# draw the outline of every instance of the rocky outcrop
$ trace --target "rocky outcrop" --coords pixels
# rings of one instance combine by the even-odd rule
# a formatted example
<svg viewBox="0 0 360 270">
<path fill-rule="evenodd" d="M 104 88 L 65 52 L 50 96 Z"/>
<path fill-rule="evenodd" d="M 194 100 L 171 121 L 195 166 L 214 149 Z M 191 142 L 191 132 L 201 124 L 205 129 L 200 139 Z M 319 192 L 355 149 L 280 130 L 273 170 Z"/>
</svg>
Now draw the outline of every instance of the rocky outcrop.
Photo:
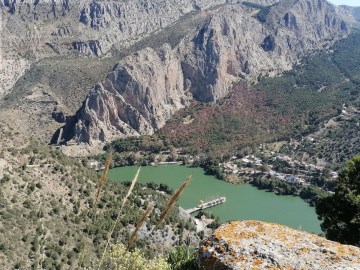
<svg viewBox="0 0 360 270">
<path fill-rule="evenodd" d="M 105 141 L 118 137 L 151 133 L 165 123 L 175 111 L 187 105 L 192 99 L 203 102 L 215 102 L 228 94 L 233 82 L 241 79 L 256 82 L 259 76 L 273 76 L 289 69 L 305 55 L 331 45 L 336 40 L 347 35 L 349 26 L 337 15 L 335 8 L 324 0 L 296 0 L 291 1 L 282 1 L 266 9 L 266 14 L 260 21 L 255 15 L 260 10 L 241 4 L 226 5 L 210 11 L 199 13 L 203 18 L 202 23 L 191 31 L 173 48 L 166 44 L 159 50 L 145 49 L 120 61 L 115 70 L 108 75 L 106 80 L 93 89 L 77 115 L 78 121 L 74 128 L 75 134 L 72 138 L 79 142 Z"/>
<path fill-rule="evenodd" d="M 346 34 L 350 28 L 338 15 L 335 8 L 323 0 L 300 0 L 294 1 L 262 0 L 250 1 L 272 7 L 263 8 L 246 5 L 237 0 L 185 0 L 129 1 L 61 0 L 57 1 L 33 0 L 16 1 L 0 0 L 1 24 L 0 98 L 10 91 L 16 82 L 32 64 L 43 58 L 50 59 L 61 56 L 74 58 L 79 57 L 101 58 L 110 57 L 113 52 L 120 52 L 121 57 L 140 49 L 138 53 L 121 60 L 107 78 L 92 89 L 83 105 L 67 125 L 64 137 L 81 142 L 105 141 L 117 137 L 151 133 L 165 123 L 175 111 L 187 105 L 193 100 L 204 102 L 215 102 L 228 94 L 234 81 L 245 80 L 256 82 L 259 76 L 273 76 L 291 68 L 302 56 L 325 47 Z M 162 46 L 161 41 L 151 42 L 145 39 L 170 29 L 178 34 L 172 26 L 194 17 L 198 18 L 186 34 L 176 35 L 176 42 L 167 41 L 173 46 Z M 84 67 L 81 60 L 70 63 L 80 70 Z M 129 69 L 128 64 L 141 56 L 141 61 Z M 59 68 L 59 77 L 64 76 L 68 70 Z M 177 82 L 175 86 L 168 90 L 169 84 Z M 172 67 L 169 75 L 166 67 Z M 102 72 L 107 72 L 111 68 L 104 68 Z M 28 87 L 15 88 L 21 91 Z M 139 74 L 146 75 L 144 80 Z M 164 59 L 164 50 L 168 58 Z M 89 89 L 84 87 L 85 94 Z"/>
<path fill-rule="evenodd" d="M 266 269 L 288 269 L 319 270 L 325 269 L 330 270 L 353 270 L 360 269 L 360 248 L 340 244 L 305 232 L 297 231 L 281 225 L 267 223 L 256 221 L 243 221 L 241 222 L 231 222 L 220 227 L 207 239 L 202 242 L 198 251 L 199 255 L 199 265 L 205 270 Z"/>
<path fill-rule="evenodd" d="M 157 52 L 153 49 L 149 48 L 129 57 L 121 63 L 107 76 L 106 80 L 96 86 L 91 90 L 89 95 L 83 106 L 77 115 L 78 121 L 75 127 L 75 139 L 78 141 L 105 140 L 109 140 L 115 137 L 153 133 L 154 129 L 158 128 L 164 125 L 166 120 L 170 118 L 175 111 L 188 105 L 190 98 L 187 94 L 187 90 L 184 85 L 184 79 L 181 69 L 180 62 L 169 45 L 165 45 Z"/>
<path fill-rule="evenodd" d="M 145 36 L 158 30 L 162 29 L 175 22 L 182 16 L 190 12 L 205 9 L 213 6 L 232 2 L 228 0 L 168 0 L 148 1 L 134 0 L 118 1 L 114 0 L 108 1 L 82 0 L 78 1 L 72 0 L 63 0 L 55 1 L 39 0 L 35 1 L 31 0 L 15 1 L 1 0 L 0 5 L 4 24 L 2 38 L 7 37 L 3 41 L 14 45 L 13 49 L 26 51 L 30 48 L 37 47 L 36 57 L 39 57 L 46 52 L 47 46 L 53 49 L 57 48 L 55 52 L 64 55 L 78 53 L 97 57 L 106 55 L 111 47 L 123 48 L 141 39 Z M 89 54 L 89 50 L 84 50 L 84 46 L 92 47 L 96 44 L 103 49 Z M 39 40 L 41 44 L 35 44 L 34 36 Z M 19 48 L 26 43 L 27 48 Z"/>
<path fill-rule="evenodd" d="M 52 113 L 52 117 L 55 121 L 59 123 L 63 123 L 66 122 L 66 116 L 62 110 L 58 107 L 55 107 Z"/>
<path fill-rule="evenodd" d="M 18 79 L 30 65 L 40 59 L 56 56 L 104 57 L 110 55 L 110 49 L 113 48 L 121 50 L 142 39 L 151 33 L 162 29 L 175 22 L 182 16 L 190 12 L 208 8 L 215 5 L 224 4 L 230 1 L 224 0 L 168 0 L 148 1 L 136 0 L 128 1 L 62 0 L 51 1 L 45 0 L 24 0 L 20 1 L 10 0 L 0 0 L 0 34 L 2 43 L 0 56 L 2 61 L 7 62 L 0 65 L 0 98 L 10 90 Z"/>
</svg>

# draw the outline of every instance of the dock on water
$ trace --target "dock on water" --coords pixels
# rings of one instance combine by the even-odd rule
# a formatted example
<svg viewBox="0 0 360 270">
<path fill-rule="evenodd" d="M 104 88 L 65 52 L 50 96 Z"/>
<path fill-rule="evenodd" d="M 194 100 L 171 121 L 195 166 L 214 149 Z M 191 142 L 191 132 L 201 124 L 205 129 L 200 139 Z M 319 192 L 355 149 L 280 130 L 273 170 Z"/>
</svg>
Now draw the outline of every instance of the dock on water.
<svg viewBox="0 0 360 270">
<path fill-rule="evenodd" d="M 201 203 L 197 206 L 196 207 L 185 210 L 186 212 L 190 214 L 197 211 L 209 208 L 222 204 L 226 202 L 226 197 L 220 197 L 213 200 L 207 202 L 203 202 Z"/>
</svg>

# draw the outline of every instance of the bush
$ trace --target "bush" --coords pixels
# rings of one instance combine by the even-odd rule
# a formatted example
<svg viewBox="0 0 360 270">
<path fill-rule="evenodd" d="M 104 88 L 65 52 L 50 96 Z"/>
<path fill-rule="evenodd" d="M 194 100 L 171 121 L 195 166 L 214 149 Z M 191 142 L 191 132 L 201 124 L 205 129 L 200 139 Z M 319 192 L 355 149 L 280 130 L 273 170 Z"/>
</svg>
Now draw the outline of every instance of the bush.
<svg viewBox="0 0 360 270">
<path fill-rule="evenodd" d="M 113 269 L 120 270 L 124 269 L 129 270 L 171 270 L 170 265 L 161 257 L 150 260 L 146 259 L 143 253 L 138 250 L 131 252 L 126 251 L 126 247 L 121 244 L 113 246 L 112 250 L 106 255 L 107 265 L 106 269 Z"/>
<path fill-rule="evenodd" d="M 195 250 L 186 246 L 177 246 L 169 255 L 167 260 L 170 265 L 172 270 L 197 270 L 198 268 L 196 262 Z"/>
</svg>

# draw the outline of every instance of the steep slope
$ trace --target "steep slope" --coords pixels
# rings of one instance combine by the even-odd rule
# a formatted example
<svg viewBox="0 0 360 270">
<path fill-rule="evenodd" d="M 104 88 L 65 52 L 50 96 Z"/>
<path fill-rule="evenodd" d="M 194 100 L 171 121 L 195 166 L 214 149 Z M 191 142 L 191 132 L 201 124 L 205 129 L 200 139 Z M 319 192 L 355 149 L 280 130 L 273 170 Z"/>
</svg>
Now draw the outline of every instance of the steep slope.
<svg viewBox="0 0 360 270">
<path fill-rule="evenodd" d="M 202 13 L 204 20 L 197 29 L 192 31 L 180 41 L 178 45 L 172 49 L 165 45 L 157 50 L 145 49 L 120 61 L 113 72 L 108 75 L 106 80 L 94 88 L 78 112 L 74 123 L 73 119 L 65 128 L 67 136 L 62 139 L 69 140 L 69 136 L 77 142 L 91 143 L 110 140 L 117 137 L 142 134 L 149 134 L 164 124 L 176 110 L 187 105 L 192 100 L 204 102 L 215 102 L 230 93 L 232 83 L 244 79 L 255 83 L 259 76 L 273 76 L 289 69 L 305 55 L 329 47 L 335 40 L 347 36 L 349 28 L 345 21 L 338 17 L 336 9 L 326 1 L 299 0 L 297 1 L 282 1 L 270 7 L 262 8 L 253 8 L 240 3 L 221 7 Z M 134 59 L 142 60 L 139 65 L 133 65 Z M 159 112 L 160 102 L 166 109 Z M 260 12 L 265 12 L 260 20 L 258 16 Z M 163 71 L 171 66 L 171 73 Z M 147 79 L 139 78 L 138 74 L 142 74 Z M 171 65 L 165 63 L 170 61 Z"/>
<path fill-rule="evenodd" d="M 223 0 L 206 1 L 184 0 L 164 0 L 151 3 L 144 1 L 96 1 L 86 0 L 76 1 L 72 0 L 60 1 L 9 1 L 1 0 L 0 5 L 0 48 L 0 121 L 4 121 L 19 130 L 20 135 L 31 134 L 47 143 L 59 125 L 51 116 L 54 110 L 62 112 L 65 118 L 76 113 L 92 87 L 105 78 L 107 73 L 112 71 L 114 65 L 126 56 L 147 47 L 159 48 L 165 41 L 173 46 L 177 45 L 189 29 L 195 29 L 203 19 L 203 10 L 232 2 Z M 259 3 L 272 4 L 277 0 L 258 0 Z M 32 127 L 41 125 L 41 130 Z"/>
<path fill-rule="evenodd" d="M 296 137 L 300 140 L 306 134 L 322 128 L 322 123 L 326 123 L 329 118 L 339 114 L 343 108 L 343 103 L 359 108 L 360 66 L 360 35 L 359 31 L 354 31 L 346 38 L 335 42 L 330 52 L 317 53 L 303 58 L 300 65 L 296 65 L 293 69 L 280 76 L 271 78 L 262 78 L 258 84 L 250 86 L 239 83 L 233 85 L 233 92 L 223 100 L 212 106 L 196 103 L 178 112 L 156 133 L 167 141 L 171 141 L 173 145 L 194 152 L 215 152 L 220 156 L 240 151 L 247 146 L 256 145 L 277 140 L 283 140 L 287 141 Z M 335 145 L 349 139 L 349 128 L 345 128 L 343 139 L 333 137 L 334 131 L 329 134 L 335 140 L 341 140 L 333 144 L 325 141 L 328 156 L 331 145 Z M 340 148 L 336 147 L 331 149 L 337 149 L 346 148 L 342 151 L 347 153 L 349 159 L 354 152 L 349 150 L 350 145 Z M 311 155 L 323 153 L 319 148 L 314 151 Z M 357 125 L 351 125 L 353 132 L 357 132 Z M 295 152 L 299 152 L 301 148 L 297 147 Z M 308 143 L 304 142 L 304 146 L 308 146 Z"/>
<path fill-rule="evenodd" d="M 159 250 L 166 250 L 182 237 L 178 227 L 179 223 L 193 229 L 183 231 L 185 236 L 190 232 L 190 239 L 195 240 L 194 225 L 186 219 L 182 220 L 179 215 L 178 208 L 174 209 L 160 230 L 155 230 L 150 233 L 160 213 L 165 207 L 169 196 L 146 186 L 136 185 L 127 203 L 122 209 L 121 216 L 113 234 L 109 236 L 109 231 L 112 226 L 121 207 L 122 200 L 127 192 L 129 184 L 106 182 L 97 202 L 95 198 L 98 178 L 97 172 L 87 167 L 87 160 L 72 159 L 65 156 L 57 149 L 52 148 L 32 140 L 25 144 L 23 140 L 17 137 L 17 131 L 13 131 L 2 125 L 0 131 L 0 268 L 4 270 L 17 269 L 74 269 L 97 268 L 100 256 L 108 239 L 112 243 L 126 243 L 135 224 L 139 222 L 148 204 L 153 202 L 156 204 L 154 214 L 147 221 L 139 235 L 138 247 L 147 247 L 147 251 L 155 253 Z"/>
<path fill-rule="evenodd" d="M 9 1 L 0 1 L 2 23 L 0 26 L 2 46 L 2 59 L 0 69 L 0 96 L 9 91 L 17 80 L 33 62 L 39 59 L 56 55 L 67 56 L 84 56 L 101 57 L 109 55 L 112 47 L 119 49 L 125 48 L 148 35 L 173 23 L 186 13 L 208 8 L 212 6 L 227 3 L 225 0 L 198 1 L 188 0 L 161 0 L 150 3 L 138 0 L 134 1 L 108 1 L 104 2 L 92 0 L 84 0 L 78 1 L 70 0 L 48 1 L 44 0 L 36 1 L 29 0 L 21 1 Z"/>
<path fill-rule="evenodd" d="M 89 141 L 94 138 L 98 138 L 103 141 L 120 132 L 126 135 L 147 134 L 153 133 L 154 129 L 163 126 L 166 120 L 177 110 L 189 104 L 189 99 L 186 95 L 186 91 L 183 84 L 183 77 L 180 64 L 171 50 L 171 46 L 163 46 L 158 54 L 152 49 L 146 49 L 133 56 L 127 58 L 125 65 L 118 66 L 113 72 L 109 74 L 106 80 L 92 89 L 84 105 L 85 110 L 79 112 L 77 116 L 82 121 L 77 123 L 75 132 L 78 141 Z M 104 93 L 100 97 L 98 93 Z"/>
<path fill-rule="evenodd" d="M 355 20 L 358 23 L 354 25 L 358 27 L 359 27 L 360 17 L 360 7 L 354 7 L 343 5 L 337 7 L 340 12 L 344 14 L 344 16 L 345 16 L 349 19 Z"/>
</svg>

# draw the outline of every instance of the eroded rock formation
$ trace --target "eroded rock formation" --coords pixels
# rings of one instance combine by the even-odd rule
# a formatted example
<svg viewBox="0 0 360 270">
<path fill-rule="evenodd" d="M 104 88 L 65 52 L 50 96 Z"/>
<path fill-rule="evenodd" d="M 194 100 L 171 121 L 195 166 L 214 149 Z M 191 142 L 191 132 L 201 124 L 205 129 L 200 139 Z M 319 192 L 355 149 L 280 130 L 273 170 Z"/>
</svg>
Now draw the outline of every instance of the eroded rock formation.
<svg viewBox="0 0 360 270">
<path fill-rule="evenodd" d="M 32 63 L 42 58 L 57 56 L 104 57 L 110 54 L 111 48 L 123 49 L 153 32 L 164 28 L 178 20 L 182 16 L 193 11 L 209 8 L 215 5 L 224 4 L 230 1 L 224 0 L 164 0 L 152 1 L 130 0 L 122 1 L 68 0 L 56 0 L 52 1 L 44 0 L 28 0 L 16 1 L 0 0 L 0 34 L 1 38 L 0 69 L 0 97 L 10 90 L 18 79 Z"/>
<path fill-rule="evenodd" d="M 76 124 L 75 131 L 76 140 L 81 141 L 90 141 L 94 139 L 103 140 L 110 139 L 122 134 L 127 135 L 150 134 L 157 128 L 163 126 L 165 122 L 175 111 L 188 105 L 190 98 L 187 94 L 187 90 L 184 85 L 184 79 L 179 61 L 169 45 L 164 45 L 157 53 L 154 49 L 148 48 L 126 59 L 123 64 L 119 64 L 107 77 L 105 81 L 94 87 L 91 91 L 81 110 L 79 111 L 77 116 L 79 120 Z"/>
<path fill-rule="evenodd" d="M 282 1 L 266 9 L 266 16 L 261 19 L 257 18 L 258 9 L 241 4 L 227 5 L 198 14 L 203 17 L 202 23 L 196 28 L 191 30 L 173 49 L 168 44 L 156 49 L 147 48 L 122 60 L 108 76 L 106 80 L 92 89 L 86 101 L 77 114 L 78 121 L 75 126 L 73 139 L 78 142 L 107 141 L 119 137 L 142 134 L 150 134 L 156 129 L 162 127 L 175 111 L 187 105 L 192 99 L 203 102 L 215 102 L 228 94 L 231 90 L 231 84 L 238 80 L 256 81 L 259 76 L 273 76 L 289 69 L 305 55 L 328 46 L 340 38 L 348 35 L 348 26 L 337 14 L 336 9 L 324 0 L 299 0 L 297 1 Z"/>
<path fill-rule="evenodd" d="M 284 226 L 280 225 L 256 221 L 243 221 L 241 222 L 231 222 L 220 227 L 214 232 L 212 236 L 202 242 L 198 251 L 199 255 L 199 263 L 203 270 L 209 270 L 272 269 L 286 269 L 321 270 L 325 269 L 330 270 L 353 270 L 360 269 L 360 248 L 340 244 L 309 233 L 294 230 Z"/>
<path fill-rule="evenodd" d="M 350 26 L 344 21 L 345 15 L 324 0 L 256 0 L 252 1 L 269 7 L 252 7 L 237 0 L 191 0 L 125 1 L 65 0 L 51 1 L 39 0 L 9 1 L 1 0 L 0 43 L 0 99 L 9 92 L 13 92 L 12 100 L 21 100 L 21 93 L 43 85 L 59 97 L 59 103 L 73 113 L 78 110 L 76 117 L 70 117 L 63 136 L 68 140 L 90 143 L 96 141 L 100 142 L 123 136 L 151 133 L 165 123 L 175 111 L 187 105 L 193 100 L 204 102 L 215 102 L 228 94 L 234 81 L 245 80 L 256 82 L 259 76 L 274 76 L 289 69 L 305 55 L 324 48 L 348 33 Z M 84 70 L 93 70 L 90 62 L 83 63 L 81 57 L 94 62 L 101 58 L 100 64 L 99 79 L 90 72 L 80 72 Z M 51 85 L 51 76 L 56 76 L 62 84 L 66 77 L 73 81 L 67 88 L 66 83 L 61 87 Z M 103 75 L 110 70 L 113 63 L 107 67 L 104 59 L 116 59 L 121 60 L 107 76 Z M 84 86 L 80 91 L 80 85 L 89 80 L 90 73 L 97 87 Z M 63 68 L 56 69 L 56 65 L 47 63 L 60 60 Z M 53 70 L 48 77 L 41 72 L 47 68 Z M 89 96 L 78 111 L 79 106 L 88 92 Z M 33 114 L 24 103 L 25 114 Z M 68 58 L 70 69 L 63 67 Z M 76 102 L 69 102 L 68 97 L 73 98 Z M 134 64 L 137 58 L 141 62 Z M 33 127 L 36 121 L 28 126 Z M 131 73 L 128 64 L 132 66 Z M 171 47 L 163 44 L 170 43 Z M 30 67 L 29 74 L 25 73 Z"/>
</svg>

